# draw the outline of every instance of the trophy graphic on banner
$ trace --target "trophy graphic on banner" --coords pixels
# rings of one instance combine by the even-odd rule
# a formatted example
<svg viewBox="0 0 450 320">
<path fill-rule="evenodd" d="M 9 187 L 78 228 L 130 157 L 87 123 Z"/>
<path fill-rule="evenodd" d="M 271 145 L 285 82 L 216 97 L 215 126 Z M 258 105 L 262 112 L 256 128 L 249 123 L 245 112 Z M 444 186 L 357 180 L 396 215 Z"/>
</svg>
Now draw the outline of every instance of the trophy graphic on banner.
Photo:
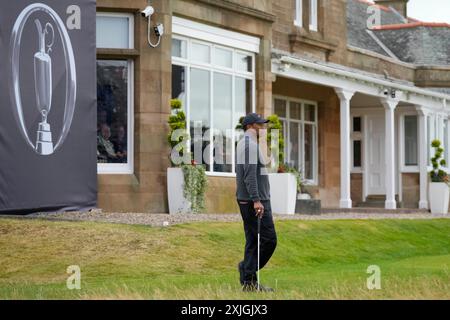
<svg viewBox="0 0 450 320">
<path fill-rule="evenodd" d="M 46 24 L 44 29 L 39 20 L 34 20 L 38 31 L 39 39 L 39 51 L 34 56 L 34 73 L 37 107 L 42 117 L 42 120 L 39 124 L 37 134 L 36 150 L 38 154 L 45 155 L 52 154 L 54 150 L 53 146 L 51 128 L 47 120 L 48 115 L 51 109 L 52 99 L 52 93 L 53 89 L 52 84 L 52 61 L 49 54 L 52 49 L 55 35 L 53 26 L 49 23 Z M 52 34 L 52 40 L 50 44 L 46 46 L 46 39 L 50 30 Z"/>
<path fill-rule="evenodd" d="M 20 132 L 26 143 L 37 154 L 43 156 L 53 155 L 56 150 L 61 148 L 69 133 L 73 119 L 76 106 L 77 90 L 77 78 L 75 58 L 71 40 L 65 23 L 54 9 L 43 3 L 33 3 L 22 10 L 15 22 L 11 32 L 9 61 L 11 65 L 10 92 L 12 98 L 13 114 L 17 122 Z M 39 122 L 37 130 L 37 137 L 30 137 L 26 114 L 35 109 L 33 105 L 28 106 L 29 98 L 26 105 L 22 104 L 23 99 L 22 94 L 29 96 L 30 92 L 20 89 L 23 82 L 34 81 L 31 79 L 21 79 L 21 50 L 24 45 L 30 52 L 30 45 L 24 41 L 23 35 L 25 30 L 35 37 L 35 28 L 25 28 L 29 20 L 37 12 L 48 17 L 33 18 L 38 34 L 38 49 L 34 56 L 34 79 L 36 106 L 39 113 Z M 58 90 L 58 97 L 64 97 L 64 103 L 58 102 L 58 111 L 63 111 L 62 119 L 53 119 L 62 125 L 56 134 L 51 129 L 49 122 L 49 114 L 52 108 L 52 101 L 54 90 Z M 58 79 L 65 77 L 65 91 L 63 87 L 63 81 L 59 81 L 58 89 L 53 87 L 53 68 L 61 75 Z M 59 61 L 58 65 L 52 65 L 52 61 Z M 58 41 L 58 50 L 55 50 L 56 41 Z M 31 49 L 31 55 L 35 51 Z M 29 73 L 27 63 L 27 74 Z"/>
</svg>

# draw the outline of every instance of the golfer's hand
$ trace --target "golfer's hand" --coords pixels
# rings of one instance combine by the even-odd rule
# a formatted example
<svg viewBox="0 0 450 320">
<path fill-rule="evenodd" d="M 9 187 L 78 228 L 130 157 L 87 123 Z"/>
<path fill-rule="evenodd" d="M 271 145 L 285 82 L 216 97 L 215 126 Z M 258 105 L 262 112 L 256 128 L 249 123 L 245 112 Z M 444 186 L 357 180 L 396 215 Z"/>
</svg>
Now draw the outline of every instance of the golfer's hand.
<svg viewBox="0 0 450 320">
<path fill-rule="evenodd" d="M 263 204 L 259 201 L 255 202 L 254 203 L 254 207 L 256 214 L 259 218 L 263 218 L 262 217 L 264 213 L 264 208 Z"/>
</svg>

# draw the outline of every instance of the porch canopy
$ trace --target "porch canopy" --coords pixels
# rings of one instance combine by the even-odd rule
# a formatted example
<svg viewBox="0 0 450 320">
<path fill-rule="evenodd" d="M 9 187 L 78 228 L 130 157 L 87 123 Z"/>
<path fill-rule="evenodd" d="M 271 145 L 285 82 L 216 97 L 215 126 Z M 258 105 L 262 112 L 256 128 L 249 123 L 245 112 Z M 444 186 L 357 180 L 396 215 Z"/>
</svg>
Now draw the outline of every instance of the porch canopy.
<svg viewBox="0 0 450 320">
<path fill-rule="evenodd" d="M 396 209 L 397 205 L 395 194 L 396 171 L 395 150 L 396 146 L 395 135 L 395 111 L 400 105 L 415 110 L 418 117 L 418 153 L 419 157 L 418 162 L 420 181 L 420 200 L 418 205 L 419 209 L 428 209 L 427 186 L 428 181 L 427 136 L 427 116 L 432 114 L 439 119 L 449 119 L 450 109 L 446 107 L 450 101 L 450 95 L 443 93 L 417 87 L 410 82 L 390 78 L 356 69 L 321 61 L 311 61 L 279 53 L 274 53 L 272 59 L 272 72 L 278 76 L 334 88 L 340 100 L 340 208 L 351 208 L 352 204 L 350 187 L 351 171 L 351 144 L 350 133 L 351 127 L 350 102 L 355 92 L 377 98 L 384 111 L 385 144 L 384 142 L 385 165 L 384 178 L 386 199 L 385 200 L 385 209 Z M 435 138 L 443 138 L 441 135 Z"/>
</svg>

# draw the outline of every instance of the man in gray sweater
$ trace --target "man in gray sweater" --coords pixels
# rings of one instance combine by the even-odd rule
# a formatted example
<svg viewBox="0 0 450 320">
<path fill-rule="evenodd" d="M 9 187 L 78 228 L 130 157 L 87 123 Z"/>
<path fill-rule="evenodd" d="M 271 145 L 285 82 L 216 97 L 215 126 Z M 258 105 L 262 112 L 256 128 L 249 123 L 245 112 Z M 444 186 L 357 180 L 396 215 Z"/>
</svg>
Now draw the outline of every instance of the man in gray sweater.
<svg viewBox="0 0 450 320">
<path fill-rule="evenodd" d="M 244 135 L 237 145 L 236 156 L 236 174 L 237 190 L 236 195 L 243 220 L 246 241 L 244 259 L 238 265 L 240 276 L 240 281 L 244 291 L 256 291 L 258 287 L 256 274 L 258 263 L 257 249 L 258 244 L 257 239 L 257 233 L 258 219 L 261 219 L 261 231 L 260 238 L 261 242 L 260 255 L 260 269 L 264 267 L 271 257 L 276 247 L 277 239 L 271 210 L 270 197 L 270 188 L 264 159 L 265 158 L 259 147 L 258 140 L 262 130 L 266 128 L 267 120 L 263 119 L 260 115 L 254 113 L 250 113 L 243 119 Z M 273 289 L 259 285 L 260 291 L 273 291 Z"/>
</svg>

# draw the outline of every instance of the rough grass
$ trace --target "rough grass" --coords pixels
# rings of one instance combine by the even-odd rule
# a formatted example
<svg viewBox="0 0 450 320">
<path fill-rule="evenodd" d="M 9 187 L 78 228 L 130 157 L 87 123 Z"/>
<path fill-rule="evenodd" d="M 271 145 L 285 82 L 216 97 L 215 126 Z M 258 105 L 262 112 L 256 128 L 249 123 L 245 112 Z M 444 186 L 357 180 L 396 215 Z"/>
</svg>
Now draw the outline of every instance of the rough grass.
<svg viewBox="0 0 450 320">
<path fill-rule="evenodd" d="M 0 299 L 252 299 L 450 299 L 450 220 L 350 220 L 328 221 L 279 221 L 276 225 L 278 233 L 278 247 L 273 258 L 261 274 L 263 283 L 275 287 L 277 292 L 270 294 L 242 293 L 238 284 L 237 263 L 243 255 L 244 238 L 241 223 L 198 223 L 162 228 L 86 222 L 54 222 L 39 220 L 0 220 Z M 79 265 L 82 273 L 82 290 L 67 290 L 66 285 L 68 265 Z M 381 269 L 381 290 L 368 290 L 366 286 L 368 265 L 378 265 Z"/>
</svg>

